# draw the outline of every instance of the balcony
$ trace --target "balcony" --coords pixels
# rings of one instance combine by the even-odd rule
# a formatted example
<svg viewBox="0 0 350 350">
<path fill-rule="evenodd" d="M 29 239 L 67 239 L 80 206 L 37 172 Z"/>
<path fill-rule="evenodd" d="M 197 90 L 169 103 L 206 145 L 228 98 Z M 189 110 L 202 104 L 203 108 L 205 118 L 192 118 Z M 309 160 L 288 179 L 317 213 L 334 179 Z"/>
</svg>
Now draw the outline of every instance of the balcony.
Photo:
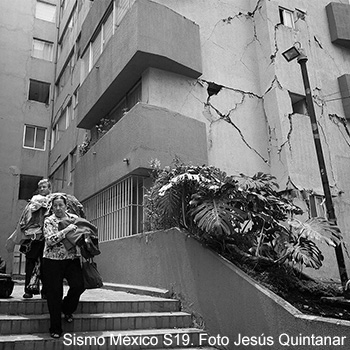
<svg viewBox="0 0 350 350">
<path fill-rule="evenodd" d="M 137 0 L 125 16 L 96 63 L 81 86 L 79 92 L 78 119 L 78 127 L 90 129 L 104 116 L 108 113 L 133 85 L 140 79 L 143 72 L 150 67 L 161 69 L 183 75 L 194 79 L 199 77 L 202 71 L 199 28 L 196 24 L 162 5 L 146 0 Z M 91 17 L 86 19 L 91 23 Z M 83 32 L 88 29 L 83 26 Z M 82 38 L 87 36 L 82 33 Z"/>
<path fill-rule="evenodd" d="M 206 127 L 204 123 L 194 119 L 166 109 L 145 104 L 138 103 L 100 139 L 90 149 L 78 162 L 75 169 L 75 195 L 82 201 L 124 177 L 129 174 L 147 175 L 151 160 L 157 158 L 163 166 L 171 163 L 176 155 L 184 162 L 190 162 L 194 164 L 207 164 L 207 154 Z"/>
<path fill-rule="evenodd" d="M 330 33 L 332 43 L 348 48 L 350 48 L 350 5 L 346 4 L 331 2 L 326 7 Z"/>
</svg>

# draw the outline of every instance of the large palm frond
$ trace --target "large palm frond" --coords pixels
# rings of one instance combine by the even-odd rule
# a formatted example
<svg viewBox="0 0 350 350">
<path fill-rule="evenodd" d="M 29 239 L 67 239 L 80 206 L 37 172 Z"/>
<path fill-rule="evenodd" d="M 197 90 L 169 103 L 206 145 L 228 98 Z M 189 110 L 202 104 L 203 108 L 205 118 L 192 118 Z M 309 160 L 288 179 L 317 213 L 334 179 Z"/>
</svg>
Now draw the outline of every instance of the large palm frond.
<svg viewBox="0 0 350 350">
<path fill-rule="evenodd" d="M 302 222 L 296 219 L 289 220 L 289 224 L 293 227 L 297 235 L 309 239 L 315 239 L 325 243 L 334 247 L 341 243 L 342 236 L 338 227 L 332 224 L 324 218 L 320 217 L 314 217 Z"/>
<path fill-rule="evenodd" d="M 271 175 L 260 172 L 259 172 L 252 177 L 241 174 L 235 178 L 240 188 L 245 191 L 254 191 L 261 192 L 274 193 L 274 188 L 279 188 L 278 184 L 274 181 L 275 177 Z"/>
<path fill-rule="evenodd" d="M 311 267 L 317 269 L 318 269 L 322 266 L 322 262 L 324 258 L 321 252 L 314 242 L 302 237 L 298 241 L 294 243 L 286 243 L 287 248 L 285 256 L 294 263 L 302 264 L 307 267 Z"/>
<path fill-rule="evenodd" d="M 161 216 L 162 216 L 169 219 L 175 219 L 179 216 L 182 200 L 181 193 L 178 187 L 172 187 L 165 191 L 164 191 L 162 195 L 157 197 L 155 204 Z"/>
<path fill-rule="evenodd" d="M 194 221 L 200 229 L 208 233 L 213 232 L 220 234 L 224 233 L 229 236 L 232 233 L 238 222 L 243 223 L 247 217 L 246 213 L 239 209 L 233 207 L 231 201 L 226 197 L 215 197 L 207 196 L 206 198 L 194 196 L 193 200 L 191 201 L 191 205 L 194 206 L 190 211 Z"/>
</svg>

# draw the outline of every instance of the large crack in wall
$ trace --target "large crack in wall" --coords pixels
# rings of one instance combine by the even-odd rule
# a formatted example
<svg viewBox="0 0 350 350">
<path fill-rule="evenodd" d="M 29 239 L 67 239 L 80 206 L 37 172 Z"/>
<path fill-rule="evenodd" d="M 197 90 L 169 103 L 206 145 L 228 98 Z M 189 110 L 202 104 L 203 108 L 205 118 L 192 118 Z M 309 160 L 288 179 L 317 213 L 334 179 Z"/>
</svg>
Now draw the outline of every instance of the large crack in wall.
<svg viewBox="0 0 350 350">
<path fill-rule="evenodd" d="M 281 155 L 284 148 L 288 146 L 288 151 L 292 154 L 292 136 L 294 131 L 293 124 L 293 117 L 297 114 L 293 112 L 285 114 L 285 118 L 288 118 L 289 126 L 287 133 L 284 140 L 279 140 L 273 135 L 276 130 L 270 126 L 265 104 L 265 96 L 275 88 L 286 91 L 279 80 L 276 74 L 270 84 L 263 94 L 259 95 L 253 91 L 244 90 L 236 87 L 224 86 L 212 81 L 208 81 L 204 79 L 197 79 L 204 88 L 207 87 L 207 100 L 203 102 L 204 108 L 203 114 L 210 123 L 209 133 L 210 137 L 210 148 L 212 145 L 212 124 L 223 120 L 235 129 L 245 146 L 252 151 L 266 164 L 270 165 L 271 159 L 271 153 L 274 148 L 281 162 L 282 160 Z M 246 103 L 247 97 L 257 99 L 262 101 L 262 107 L 266 122 L 268 137 L 268 147 L 267 152 L 268 156 L 263 156 L 261 152 L 249 143 L 247 136 L 237 124 L 234 117 L 236 112 Z M 255 17 L 258 12 L 263 17 L 261 10 L 265 1 L 271 0 L 258 0 L 253 11 L 239 12 L 235 15 L 224 18 L 220 22 L 230 25 L 243 18 L 252 21 L 253 29 L 253 37 L 245 46 L 240 59 L 240 62 L 251 71 L 243 59 L 245 51 L 254 43 L 258 43 L 261 47 L 262 43 L 259 39 Z M 318 119 L 318 125 L 323 135 L 327 152 L 327 157 L 331 158 L 331 150 L 324 127 L 320 122 L 325 118 L 326 108 L 326 102 L 321 96 L 321 88 L 315 87 L 313 95 L 314 104 L 319 108 Z M 228 111 L 223 112 L 221 108 L 213 103 L 211 97 L 220 94 L 223 90 L 228 90 L 241 95 L 238 102 L 235 102 L 232 108 Z M 307 23 L 306 13 L 298 12 L 295 22 L 299 21 L 307 26 L 309 36 L 308 43 L 311 47 L 312 44 L 334 62 L 336 61 L 325 48 L 320 39 L 315 35 L 309 34 L 312 32 Z M 348 146 L 350 146 L 350 131 L 346 119 L 335 114 L 329 114 L 329 118 L 337 125 L 340 133 Z M 270 65 L 276 64 L 276 60 L 280 50 L 279 48 L 278 33 L 283 23 L 273 24 L 272 43 L 272 50 L 271 54 L 266 60 L 270 59 Z M 336 183 L 336 177 L 334 173 L 334 169 L 330 169 L 332 174 L 332 178 Z M 220 20 L 215 26 L 211 34 L 212 34 Z M 272 146 L 273 140 L 277 145 Z M 341 68 L 337 66 L 338 72 Z M 263 19 L 271 21 L 267 18 Z"/>
<path fill-rule="evenodd" d="M 207 120 L 209 120 L 211 124 L 219 120 L 223 120 L 235 128 L 235 129 L 239 134 L 244 144 L 251 150 L 258 155 L 261 160 L 266 164 L 270 164 L 270 160 L 264 157 L 260 152 L 250 145 L 242 131 L 234 121 L 232 117 L 232 114 L 237 111 L 238 108 L 244 104 L 246 97 L 253 98 L 263 101 L 265 96 L 271 91 L 275 88 L 283 89 L 281 84 L 276 75 L 262 96 L 252 91 L 246 91 L 241 89 L 230 87 L 225 86 L 204 80 L 205 79 L 198 79 L 198 81 L 203 87 L 203 83 L 207 85 L 207 90 L 208 96 L 206 102 L 203 103 L 205 108 L 203 113 Z M 232 91 L 241 95 L 240 102 L 235 103 L 234 107 L 229 110 L 226 114 L 220 111 L 221 110 L 210 102 L 211 97 L 220 93 L 224 89 Z M 208 107 L 212 108 L 218 116 L 218 119 L 212 116 Z M 209 132 L 211 136 L 211 128 Z M 210 137 L 210 143 L 212 140 Z"/>
</svg>

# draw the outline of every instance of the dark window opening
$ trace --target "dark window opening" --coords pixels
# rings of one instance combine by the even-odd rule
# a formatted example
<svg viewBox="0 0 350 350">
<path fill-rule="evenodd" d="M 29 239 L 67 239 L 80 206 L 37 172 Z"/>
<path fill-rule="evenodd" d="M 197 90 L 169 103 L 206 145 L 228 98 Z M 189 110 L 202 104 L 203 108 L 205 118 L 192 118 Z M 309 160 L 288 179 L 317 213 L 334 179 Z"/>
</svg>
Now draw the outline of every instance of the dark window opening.
<svg viewBox="0 0 350 350">
<path fill-rule="evenodd" d="M 308 115 L 307 107 L 306 102 L 306 97 L 303 95 L 301 95 L 289 92 L 290 97 L 292 106 L 293 114 L 297 114 Z"/>
<path fill-rule="evenodd" d="M 42 103 L 49 104 L 50 84 L 50 83 L 43 82 L 35 80 L 30 79 L 29 91 L 29 95 L 28 99 L 30 100 L 37 101 Z"/>
<path fill-rule="evenodd" d="M 19 196 L 18 198 L 21 200 L 28 200 L 36 193 L 38 185 L 38 182 L 44 177 L 40 176 L 24 175 L 20 175 Z"/>
</svg>

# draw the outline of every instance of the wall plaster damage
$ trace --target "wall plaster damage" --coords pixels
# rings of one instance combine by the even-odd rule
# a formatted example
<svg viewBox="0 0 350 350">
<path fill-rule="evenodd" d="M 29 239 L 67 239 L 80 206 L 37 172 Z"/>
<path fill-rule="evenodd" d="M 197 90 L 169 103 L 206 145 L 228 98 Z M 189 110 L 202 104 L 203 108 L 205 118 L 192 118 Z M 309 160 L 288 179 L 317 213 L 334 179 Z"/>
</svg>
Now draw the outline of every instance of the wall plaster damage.
<svg viewBox="0 0 350 350">
<path fill-rule="evenodd" d="M 293 126 L 293 119 L 302 116 L 297 113 L 284 113 L 284 118 L 288 119 L 289 128 L 286 133 L 285 140 L 281 142 L 281 138 L 277 139 L 278 145 L 272 145 L 271 142 L 275 135 L 274 131 L 275 127 L 271 127 L 268 122 L 273 119 L 268 116 L 264 104 L 264 100 L 268 93 L 277 88 L 281 90 L 285 93 L 289 93 L 288 89 L 284 87 L 282 81 L 277 74 L 278 70 L 275 68 L 275 74 L 269 86 L 264 93 L 260 94 L 235 87 L 221 85 L 219 82 L 208 81 L 204 79 L 198 79 L 199 84 L 203 87 L 207 89 L 207 100 L 202 102 L 204 107 L 203 112 L 204 117 L 209 121 L 209 145 L 212 145 L 213 141 L 211 130 L 213 124 L 224 121 L 233 127 L 238 133 L 241 140 L 247 148 L 253 152 L 266 164 L 271 165 L 271 152 L 274 148 L 282 165 L 284 160 L 280 157 L 284 148 L 288 146 L 289 153 L 292 155 L 293 147 L 292 136 L 294 131 Z M 235 120 L 235 115 L 246 102 L 248 98 L 261 101 L 269 135 L 268 158 L 263 156 L 261 150 L 258 150 L 247 141 L 249 138 L 246 133 Z M 321 96 L 321 88 L 315 87 L 313 95 L 314 103 L 317 110 L 318 125 L 322 133 L 325 156 L 328 157 L 330 167 L 329 171 L 335 188 L 336 186 L 336 176 L 332 164 L 331 153 L 331 149 L 325 129 L 325 116 L 327 105 L 327 100 Z M 258 0 L 253 12 L 239 12 L 232 16 L 222 19 L 222 23 L 229 25 L 244 18 L 252 21 L 253 31 L 253 39 L 245 46 L 244 51 L 254 42 L 261 46 L 262 44 L 258 37 L 258 32 L 255 17 L 257 13 L 263 17 L 262 10 L 265 0 Z M 342 139 L 350 146 L 350 131 L 346 119 L 335 113 L 328 114 L 329 119 L 337 127 Z M 295 22 L 302 21 L 306 26 L 308 30 L 308 35 L 313 38 L 313 44 L 333 61 L 334 59 L 325 48 L 320 39 L 315 35 L 310 34 L 312 31 L 307 22 L 306 12 L 298 10 Z M 212 98 L 222 93 L 225 90 L 231 92 L 233 97 L 240 95 L 238 102 L 233 102 L 233 107 L 227 111 L 226 107 L 216 103 L 212 102 Z M 280 23 L 273 25 L 273 51 L 269 57 L 270 62 L 269 65 L 276 65 L 277 56 L 280 51 L 280 43 L 278 39 L 278 35 L 279 29 L 284 26 Z M 307 44 L 311 45 L 311 39 L 309 39 Z M 293 183 L 290 176 L 288 182 Z M 245 61 L 240 63 L 246 65 Z M 292 110 L 292 101 L 290 108 Z M 271 21 L 268 17 L 266 20 Z M 294 188 L 298 188 L 295 184 Z M 217 27 L 216 25 L 213 32 Z"/>
</svg>

